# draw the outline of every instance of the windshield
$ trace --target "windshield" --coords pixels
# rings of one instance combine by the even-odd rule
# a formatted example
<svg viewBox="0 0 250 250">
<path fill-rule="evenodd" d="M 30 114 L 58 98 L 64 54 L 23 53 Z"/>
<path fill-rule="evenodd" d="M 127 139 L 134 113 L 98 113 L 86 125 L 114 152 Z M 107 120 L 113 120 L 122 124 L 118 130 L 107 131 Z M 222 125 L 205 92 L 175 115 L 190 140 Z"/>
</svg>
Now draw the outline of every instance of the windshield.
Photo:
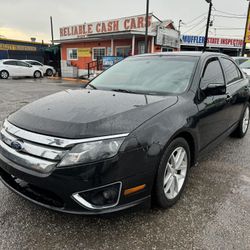
<svg viewBox="0 0 250 250">
<path fill-rule="evenodd" d="M 243 69 L 250 69 L 250 60 L 246 60 L 246 61 L 240 64 L 239 67 Z"/>
<path fill-rule="evenodd" d="M 91 85 L 98 89 L 123 91 L 124 90 L 137 93 L 160 94 L 179 94 L 184 92 L 188 87 L 198 59 L 198 57 L 184 56 L 146 56 L 144 57 L 134 57 L 128 58 L 118 63 L 103 73 L 92 81 L 91 80 Z"/>
</svg>

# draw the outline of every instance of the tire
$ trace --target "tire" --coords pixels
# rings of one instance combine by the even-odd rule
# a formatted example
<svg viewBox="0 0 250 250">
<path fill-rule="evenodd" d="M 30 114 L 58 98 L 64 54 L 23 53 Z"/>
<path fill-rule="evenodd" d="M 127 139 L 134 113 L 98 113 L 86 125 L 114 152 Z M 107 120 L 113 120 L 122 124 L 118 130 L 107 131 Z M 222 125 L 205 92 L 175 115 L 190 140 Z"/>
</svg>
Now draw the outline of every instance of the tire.
<svg viewBox="0 0 250 250">
<path fill-rule="evenodd" d="M 51 69 L 47 69 L 46 71 L 46 75 L 49 76 L 53 76 L 53 71 Z"/>
<path fill-rule="evenodd" d="M 191 161 L 190 158 L 190 149 L 188 144 L 186 140 L 182 138 L 175 138 L 169 145 L 165 151 L 162 157 L 158 170 L 156 178 L 155 189 L 155 197 L 156 202 L 160 207 L 165 209 L 174 205 L 179 199 L 185 187 L 187 180 Z M 178 158 L 179 153 L 179 162 L 174 160 Z M 181 160 L 183 156 L 183 162 Z M 181 163 L 179 167 L 175 165 L 179 165 Z"/>
<path fill-rule="evenodd" d="M 243 138 L 246 134 L 248 130 L 249 126 L 250 110 L 250 105 L 248 104 L 247 104 L 244 109 L 240 122 L 238 126 L 235 131 L 234 131 L 232 135 L 235 137 L 239 138 Z"/>
<path fill-rule="evenodd" d="M 0 78 L 4 79 L 8 79 L 9 75 L 8 71 L 4 70 L 0 72 Z"/>
<path fill-rule="evenodd" d="M 35 71 L 34 74 L 34 78 L 41 78 L 42 76 L 41 72 L 39 71 Z"/>
</svg>

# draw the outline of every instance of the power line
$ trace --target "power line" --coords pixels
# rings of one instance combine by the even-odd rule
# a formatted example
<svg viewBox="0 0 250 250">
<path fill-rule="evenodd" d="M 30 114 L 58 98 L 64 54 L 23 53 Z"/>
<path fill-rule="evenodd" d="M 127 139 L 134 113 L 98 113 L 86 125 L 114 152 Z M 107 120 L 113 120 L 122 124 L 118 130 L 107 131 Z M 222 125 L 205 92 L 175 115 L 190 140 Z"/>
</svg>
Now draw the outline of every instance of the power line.
<svg viewBox="0 0 250 250">
<path fill-rule="evenodd" d="M 218 10 L 217 9 L 213 7 L 214 11 L 224 14 L 231 16 L 243 17 L 246 18 L 246 15 L 232 13 Z"/>
<path fill-rule="evenodd" d="M 190 21 L 185 23 L 186 24 L 188 24 L 193 23 L 193 22 L 207 14 L 207 12 L 205 12 L 202 14 Z"/>
<path fill-rule="evenodd" d="M 218 30 L 246 30 L 243 28 L 236 28 L 222 27 L 214 27 Z"/>
<path fill-rule="evenodd" d="M 182 33 L 185 34 L 194 29 L 201 24 L 205 22 L 203 21 L 206 21 L 206 18 L 202 18 L 204 19 L 202 20 L 197 24 L 196 23 L 193 27 L 189 29 Z"/>
<path fill-rule="evenodd" d="M 219 15 L 215 14 L 212 16 L 217 17 L 227 18 L 236 19 L 244 19 L 247 17 L 243 17 L 231 16 Z"/>
</svg>

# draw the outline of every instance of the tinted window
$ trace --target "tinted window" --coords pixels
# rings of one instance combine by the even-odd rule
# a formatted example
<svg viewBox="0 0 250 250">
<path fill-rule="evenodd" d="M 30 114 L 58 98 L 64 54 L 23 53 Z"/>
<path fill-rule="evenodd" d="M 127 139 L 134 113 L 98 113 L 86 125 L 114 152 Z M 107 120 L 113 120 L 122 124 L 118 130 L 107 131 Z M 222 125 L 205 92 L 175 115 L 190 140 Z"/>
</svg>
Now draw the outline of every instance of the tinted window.
<svg viewBox="0 0 250 250">
<path fill-rule="evenodd" d="M 224 80 L 223 73 L 221 66 L 217 58 L 212 58 L 214 59 L 210 59 L 207 63 L 204 70 L 203 75 L 202 85 L 205 85 L 200 87 L 208 86 L 207 85 L 212 83 L 213 84 L 225 84 Z"/>
<path fill-rule="evenodd" d="M 17 65 L 23 67 L 29 67 L 29 64 L 26 63 L 21 61 L 17 61 Z"/>
<path fill-rule="evenodd" d="M 32 61 L 27 61 L 29 64 L 37 66 L 42 66 L 42 64 L 38 62 Z"/>
<path fill-rule="evenodd" d="M 3 64 L 8 65 L 15 65 L 16 67 L 16 64 L 17 66 L 16 61 L 6 61 L 4 62 L 3 63 Z"/>
<path fill-rule="evenodd" d="M 180 56 L 145 56 L 143 57 L 134 57 L 128 58 L 116 64 L 109 69 L 105 71 L 91 82 L 91 84 L 100 89 L 106 89 L 110 90 L 115 89 L 126 90 L 139 93 L 168 94 L 166 93 L 178 94 L 184 92 L 189 85 L 197 62 L 199 58 L 198 57 Z"/>
<path fill-rule="evenodd" d="M 224 58 L 221 59 L 225 74 L 227 84 L 229 84 L 242 78 L 242 76 L 240 72 L 236 66 L 231 60 Z"/>
</svg>

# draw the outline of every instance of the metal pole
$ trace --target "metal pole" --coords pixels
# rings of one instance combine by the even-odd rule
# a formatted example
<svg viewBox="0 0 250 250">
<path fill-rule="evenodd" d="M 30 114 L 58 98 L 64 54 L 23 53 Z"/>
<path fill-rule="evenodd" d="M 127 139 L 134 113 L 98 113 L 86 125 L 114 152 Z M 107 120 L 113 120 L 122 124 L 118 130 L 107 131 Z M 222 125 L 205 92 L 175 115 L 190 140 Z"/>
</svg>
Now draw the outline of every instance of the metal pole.
<svg viewBox="0 0 250 250">
<path fill-rule="evenodd" d="M 182 20 L 179 20 L 178 30 L 180 33 L 180 31 Z"/>
<path fill-rule="evenodd" d="M 241 54 L 241 56 L 244 56 L 246 47 L 246 43 L 245 40 L 246 42 L 246 37 L 248 28 L 247 25 L 248 27 L 248 22 L 250 15 L 249 11 L 250 13 L 250 3 L 249 1 L 248 7 L 248 11 L 246 23 L 245 28 L 245 30 L 243 44 Z"/>
<path fill-rule="evenodd" d="M 149 21 L 148 23 L 149 13 L 149 0 L 146 0 L 146 21 L 145 36 L 145 49 L 144 53 L 148 53 L 148 25 Z"/>
<path fill-rule="evenodd" d="M 207 51 L 206 50 L 208 38 L 208 35 L 210 23 L 211 14 L 213 3 L 212 5 L 212 0 L 208 1 L 210 0 L 206 0 L 208 3 L 209 1 L 209 9 L 207 21 L 206 32 L 205 36 L 204 45 L 203 52 Z"/>
<path fill-rule="evenodd" d="M 53 46 L 54 44 L 54 38 L 53 27 L 53 23 L 52 16 L 50 16 L 51 32 L 52 44 Z"/>
</svg>

